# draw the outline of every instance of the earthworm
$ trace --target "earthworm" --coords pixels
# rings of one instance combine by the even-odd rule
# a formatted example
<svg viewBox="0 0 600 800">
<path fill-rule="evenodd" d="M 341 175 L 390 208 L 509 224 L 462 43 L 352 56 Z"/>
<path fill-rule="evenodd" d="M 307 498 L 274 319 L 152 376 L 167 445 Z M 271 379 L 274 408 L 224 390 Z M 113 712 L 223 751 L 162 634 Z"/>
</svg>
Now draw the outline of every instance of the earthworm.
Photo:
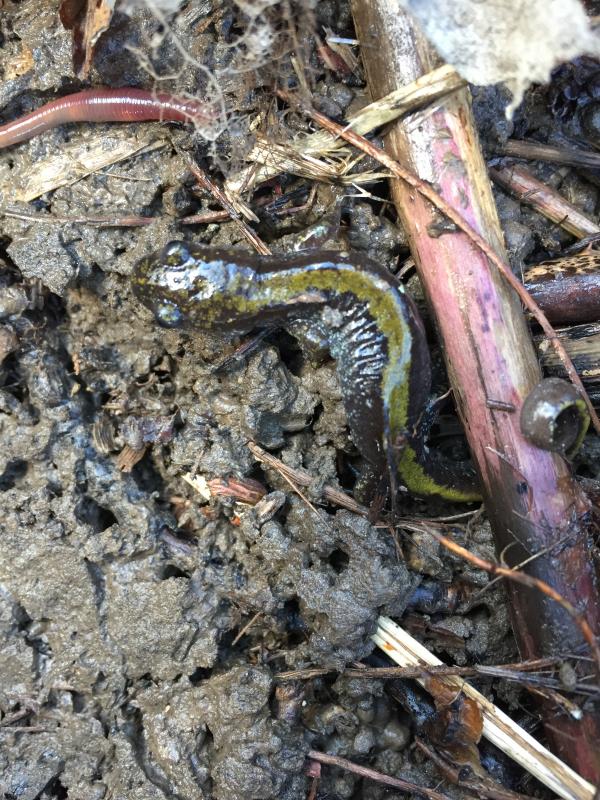
<svg viewBox="0 0 600 800">
<path fill-rule="evenodd" d="M 26 140 L 58 125 L 73 122 L 136 122 L 157 120 L 166 121 L 190 121 L 215 119 L 207 104 L 194 100 L 166 93 L 158 93 L 142 89 L 125 87 L 126 88 L 98 88 L 85 90 L 51 101 L 32 112 L 0 126 L 0 149 Z"/>
</svg>

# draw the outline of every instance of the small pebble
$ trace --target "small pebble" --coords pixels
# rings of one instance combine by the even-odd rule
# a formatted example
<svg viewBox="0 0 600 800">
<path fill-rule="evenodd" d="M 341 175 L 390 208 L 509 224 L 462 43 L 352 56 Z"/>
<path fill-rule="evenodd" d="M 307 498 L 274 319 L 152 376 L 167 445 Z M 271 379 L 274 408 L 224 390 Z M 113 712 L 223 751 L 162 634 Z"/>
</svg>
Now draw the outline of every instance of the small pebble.
<svg viewBox="0 0 600 800">
<path fill-rule="evenodd" d="M 29 307 L 29 301 L 25 291 L 22 287 L 16 286 L 2 287 L 0 291 L 0 320 L 12 316 L 18 316 Z"/>
<path fill-rule="evenodd" d="M 15 350 L 18 344 L 18 339 L 14 331 L 9 326 L 2 326 L 0 329 L 0 363 L 2 363 L 7 356 L 13 351 Z"/>
<path fill-rule="evenodd" d="M 353 743 L 353 749 L 356 754 L 365 755 L 374 747 L 375 742 L 374 731 L 370 728 L 363 728 L 355 737 Z"/>
<path fill-rule="evenodd" d="M 410 739 L 410 731 L 408 727 L 400 723 L 398 720 L 393 719 L 388 722 L 378 739 L 378 745 L 382 750 L 387 749 L 395 751 L 401 751 L 406 747 Z"/>
</svg>

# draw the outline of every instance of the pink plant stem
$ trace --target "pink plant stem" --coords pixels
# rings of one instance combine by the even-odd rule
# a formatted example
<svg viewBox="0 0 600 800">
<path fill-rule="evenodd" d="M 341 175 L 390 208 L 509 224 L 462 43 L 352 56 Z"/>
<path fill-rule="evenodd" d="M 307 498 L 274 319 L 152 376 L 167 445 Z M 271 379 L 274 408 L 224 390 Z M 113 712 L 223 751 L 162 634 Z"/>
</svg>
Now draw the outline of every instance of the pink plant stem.
<svg viewBox="0 0 600 800">
<path fill-rule="evenodd" d="M 535 556 L 524 569 L 549 585 L 584 614 L 595 635 L 600 631 L 597 580 L 591 557 L 587 499 L 571 476 L 569 465 L 558 456 L 538 449 L 522 438 L 518 417 L 524 399 L 541 376 L 527 325 L 515 294 L 485 256 L 465 234 L 444 227 L 446 221 L 413 187 L 394 179 L 391 191 L 402 222 L 410 238 L 412 253 L 435 316 L 444 347 L 451 384 L 473 455 L 480 473 L 488 516 L 492 525 L 498 552 L 513 567 Z M 392 129 L 386 139 L 386 151 L 426 181 L 505 259 L 501 231 L 473 121 L 467 90 L 459 90 L 427 110 L 408 117 Z M 435 54 L 392 0 L 353 0 L 353 12 L 371 91 L 376 99 L 434 68 Z M 583 644 L 582 633 L 562 607 L 533 588 L 511 583 L 507 585 L 515 634 L 524 659 L 572 651 Z M 566 716 L 549 718 L 548 735 L 558 753 L 589 780 L 600 781 L 599 747 L 600 726 L 598 717 L 587 713 L 579 723 Z"/>
</svg>

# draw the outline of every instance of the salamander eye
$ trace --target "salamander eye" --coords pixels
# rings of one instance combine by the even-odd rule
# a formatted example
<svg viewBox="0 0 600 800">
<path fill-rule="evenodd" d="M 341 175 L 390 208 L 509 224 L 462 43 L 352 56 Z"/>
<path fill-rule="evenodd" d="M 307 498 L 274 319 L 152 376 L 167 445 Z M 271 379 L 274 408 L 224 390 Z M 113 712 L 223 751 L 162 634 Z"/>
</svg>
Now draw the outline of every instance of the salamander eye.
<svg viewBox="0 0 600 800">
<path fill-rule="evenodd" d="M 164 301 L 155 307 L 154 313 L 157 320 L 163 327 L 177 327 L 183 322 L 183 315 L 179 307 L 174 303 L 168 301 Z"/>
<path fill-rule="evenodd" d="M 188 248 L 184 242 L 176 241 L 172 241 L 163 248 L 161 260 L 165 265 L 175 267 L 184 265 L 190 258 L 190 253 Z"/>
</svg>

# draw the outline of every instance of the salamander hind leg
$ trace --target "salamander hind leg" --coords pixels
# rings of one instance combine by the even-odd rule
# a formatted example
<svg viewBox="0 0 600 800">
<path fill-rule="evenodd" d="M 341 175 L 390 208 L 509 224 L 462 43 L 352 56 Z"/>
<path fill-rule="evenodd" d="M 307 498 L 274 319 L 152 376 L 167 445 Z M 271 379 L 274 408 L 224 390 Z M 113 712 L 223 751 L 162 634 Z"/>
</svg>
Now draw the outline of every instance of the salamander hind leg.
<svg viewBox="0 0 600 800">
<path fill-rule="evenodd" d="M 414 430 L 402 437 L 396 436 L 393 444 L 399 479 L 412 493 L 423 496 L 437 496 L 453 502 L 474 502 L 482 499 L 474 467 L 471 461 L 461 461 L 450 459 L 440 452 L 427 446 L 427 442 L 431 428 L 438 416 L 439 404 L 434 399 L 424 410 Z"/>
</svg>

